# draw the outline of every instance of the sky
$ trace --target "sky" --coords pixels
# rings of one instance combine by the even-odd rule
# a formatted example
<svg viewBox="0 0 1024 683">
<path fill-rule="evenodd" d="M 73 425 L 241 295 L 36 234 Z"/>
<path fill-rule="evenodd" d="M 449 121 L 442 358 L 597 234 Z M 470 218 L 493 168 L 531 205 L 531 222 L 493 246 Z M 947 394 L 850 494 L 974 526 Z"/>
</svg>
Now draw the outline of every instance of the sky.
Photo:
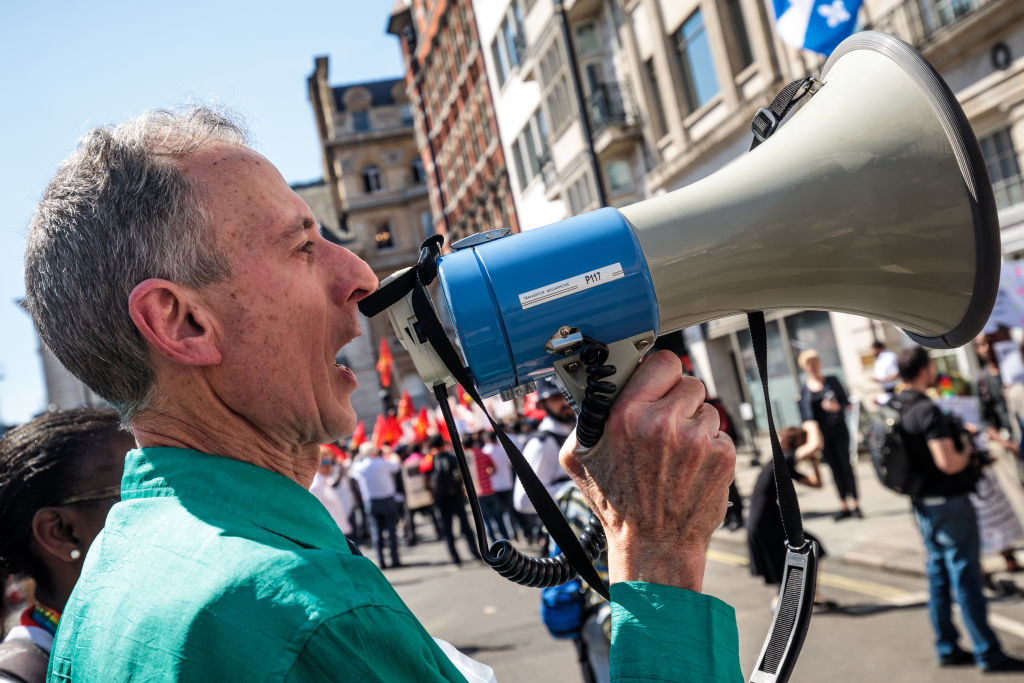
<svg viewBox="0 0 1024 683">
<path fill-rule="evenodd" d="M 287 3 L 258 0 L 177 0 L 172 3 L 55 0 L 48 3 L 0 1 L 0 194 L 0 420 L 9 425 L 23 422 L 46 407 L 37 338 L 28 315 L 15 302 L 24 296 L 23 257 L 27 224 L 43 189 L 61 161 L 75 148 L 78 137 L 94 126 L 120 122 L 150 108 L 174 106 L 197 101 L 230 107 L 250 125 L 255 148 L 275 163 L 288 183 L 314 180 L 322 176 L 316 130 L 305 86 L 316 56 L 329 55 L 329 83 L 335 85 L 402 76 L 402 65 L 397 38 L 384 32 L 393 0 L 292 0 Z"/>
</svg>

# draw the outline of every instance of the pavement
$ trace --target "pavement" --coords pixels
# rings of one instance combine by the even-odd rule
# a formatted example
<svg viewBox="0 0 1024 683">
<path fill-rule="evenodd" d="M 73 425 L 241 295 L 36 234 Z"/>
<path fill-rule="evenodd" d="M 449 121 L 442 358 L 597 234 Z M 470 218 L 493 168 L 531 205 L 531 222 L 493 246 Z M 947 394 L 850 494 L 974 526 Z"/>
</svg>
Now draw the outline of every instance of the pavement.
<svg viewBox="0 0 1024 683">
<path fill-rule="evenodd" d="M 835 562 L 921 577 L 925 576 L 925 550 L 911 510 L 909 499 L 882 486 L 879 481 L 867 454 L 862 454 L 855 466 L 863 519 L 853 518 L 835 521 L 831 517 L 838 509 L 838 501 L 829 468 L 822 465 L 823 486 L 817 489 L 796 485 L 805 528 L 820 539 L 828 554 L 827 562 Z M 1004 453 L 995 451 L 997 476 L 1019 518 L 1024 520 L 1024 489 L 1017 480 L 1012 460 Z M 736 482 L 746 504 L 762 467 L 751 464 L 753 450 L 739 452 L 737 461 Z M 714 541 L 746 550 L 746 529 L 731 531 L 723 527 L 715 533 Z M 999 574 L 1006 566 L 1001 556 L 982 558 L 985 569 Z M 766 439 L 759 445 L 762 464 L 770 459 L 771 450 Z M 1024 565 L 1024 552 L 1018 558 Z"/>
</svg>

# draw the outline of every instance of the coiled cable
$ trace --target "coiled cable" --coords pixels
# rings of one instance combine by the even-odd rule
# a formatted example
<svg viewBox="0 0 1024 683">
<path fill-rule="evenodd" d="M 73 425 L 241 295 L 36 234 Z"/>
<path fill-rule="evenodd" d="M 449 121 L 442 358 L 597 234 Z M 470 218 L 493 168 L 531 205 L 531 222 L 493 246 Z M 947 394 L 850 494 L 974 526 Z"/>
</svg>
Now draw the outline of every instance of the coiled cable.
<svg viewBox="0 0 1024 683">
<path fill-rule="evenodd" d="M 508 539 L 497 540 L 486 552 L 487 542 L 482 512 L 472 482 L 466 458 L 459 439 L 455 437 L 453 444 L 470 500 L 470 505 L 475 524 L 478 544 L 483 560 L 503 577 L 521 585 L 540 588 L 560 585 L 576 578 L 578 573 L 564 553 L 553 557 L 534 557 L 517 550 Z M 617 368 L 606 364 L 609 354 L 608 346 L 584 335 L 579 354 L 587 376 L 587 386 L 577 422 L 577 441 L 583 448 L 592 448 L 602 436 L 617 387 L 605 378 L 615 374 Z M 607 540 L 599 521 L 592 515 L 587 526 L 579 536 L 580 543 L 591 562 L 595 561 L 605 549 Z M 447 400 L 447 391 L 442 384 L 434 389 L 450 431 L 455 426 Z"/>
</svg>

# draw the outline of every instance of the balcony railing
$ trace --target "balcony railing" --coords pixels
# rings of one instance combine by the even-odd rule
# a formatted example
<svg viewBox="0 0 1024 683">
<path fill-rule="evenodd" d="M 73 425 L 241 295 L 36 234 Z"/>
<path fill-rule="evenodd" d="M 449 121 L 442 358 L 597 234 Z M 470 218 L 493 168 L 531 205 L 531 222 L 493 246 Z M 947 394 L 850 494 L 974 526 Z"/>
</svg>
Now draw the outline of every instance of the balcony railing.
<svg viewBox="0 0 1024 683">
<path fill-rule="evenodd" d="M 596 137 L 607 127 L 613 125 L 626 125 L 632 122 L 634 118 L 634 113 L 624 99 L 622 89 L 616 84 L 605 83 L 596 86 L 587 98 L 586 106 L 592 135 Z"/>
<path fill-rule="evenodd" d="M 919 48 L 931 42 L 937 33 L 964 20 L 970 14 L 993 0 L 904 0 L 874 21 L 867 23 L 864 28 L 894 34 Z"/>
</svg>

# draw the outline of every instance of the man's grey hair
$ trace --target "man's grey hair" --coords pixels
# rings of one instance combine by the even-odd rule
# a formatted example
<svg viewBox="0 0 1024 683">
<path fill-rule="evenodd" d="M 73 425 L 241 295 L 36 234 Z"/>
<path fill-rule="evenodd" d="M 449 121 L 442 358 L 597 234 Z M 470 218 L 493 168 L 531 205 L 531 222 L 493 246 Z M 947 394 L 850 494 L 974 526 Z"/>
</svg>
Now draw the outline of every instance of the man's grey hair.
<svg viewBox="0 0 1024 683">
<path fill-rule="evenodd" d="M 137 284 L 149 278 L 161 278 L 194 289 L 231 277 L 229 259 L 215 241 L 200 189 L 189 181 L 178 162 L 206 146 L 217 143 L 247 144 L 248 135 L 241 123 L 224 113 L 200 106 L 182 111 L 154 110 L 121 125 L 96 128 L 82 137 L 77 148 L 60 166 L 31 219 L 27 241 L 25 271 L 28 307 L 41 337 L 65 367 L 120 411 L 125 422 L 147 406 L 152 394 L 154 374 L 144 340 L 128 314 L 128 296 Z"/>
</svg>

